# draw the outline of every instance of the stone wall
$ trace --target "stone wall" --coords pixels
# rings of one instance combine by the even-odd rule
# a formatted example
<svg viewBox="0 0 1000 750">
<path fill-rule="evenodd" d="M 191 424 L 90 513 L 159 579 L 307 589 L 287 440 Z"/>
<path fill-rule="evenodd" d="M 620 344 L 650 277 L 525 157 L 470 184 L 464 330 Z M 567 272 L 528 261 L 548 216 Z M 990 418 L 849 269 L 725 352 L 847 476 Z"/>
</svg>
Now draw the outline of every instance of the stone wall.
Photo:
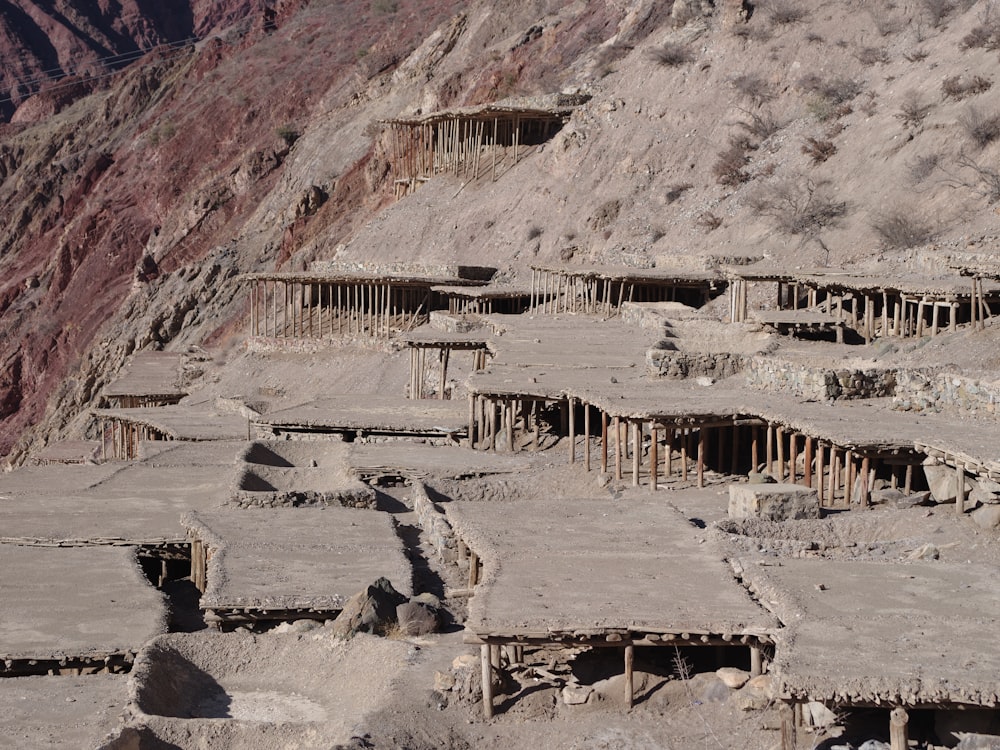
<svg viewBox="0 0 1000 750">
<path fill-rule="evenodd" d="M 417 517 L 418 523 L 425 533 L 439 560 L 443 562 L 458 562 L 458 549 L 457 540 L 453 529 L 446 519 L 445 514 L 436 507 L 427 494 L 425 487 L 419 483 L 414 483 L 414 510 Z"/>
<path fill-rule="evenodd" d="M 726 378 L 741 372 L 746 365 L 747 358 L 743 355 L 732 353 L 698 353 L 657 349 L 647 350 L 647 364 L 652 375 L 669 379 L 681 379 L 708 376 L 717 380 Z"/>
<path fill-rule="evenodd" d="M 245 509 L 254 508 L 304 507 L 339 506 L 343 507 L 375 509 L 377 502 L 376 493 L 371 488 L 360 484 L 356 487 L 332 491 L 290 491 L 286 490 L 264 491 L 236 490 L 223 505 Z"/>
<path fill-rule="evenodd" d="M 997 404 L 1000 400 L 1000 382 L 984 382 L 953 374 L 915 370 L 902 370 L 897 375 L 898 384 L 893 400 L 893 408 L 902 411 L 946 412 L 970 416 L 994 416 L 997 412 Z"/>
<path fill-rule="evenodd" d="M 873 367 L 867 368 L 846 368 L 812 367 L 769 357 L 749 357 L 745 369 L 747 383 L 752 387 L 771 392 L 790 393 L 800 397 L 825 401 L 839 399 L 861 399 L 894 396 L 897 389 L 897 370 Z"/>
</svg>

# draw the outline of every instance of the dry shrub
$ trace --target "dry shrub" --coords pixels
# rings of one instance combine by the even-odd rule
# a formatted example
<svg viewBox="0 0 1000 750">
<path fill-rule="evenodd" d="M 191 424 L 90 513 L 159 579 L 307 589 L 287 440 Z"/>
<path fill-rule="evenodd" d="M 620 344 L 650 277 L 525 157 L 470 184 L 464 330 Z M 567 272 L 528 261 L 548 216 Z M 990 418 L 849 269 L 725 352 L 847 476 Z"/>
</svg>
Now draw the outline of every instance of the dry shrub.
<svg viewBox="0 0 1000 750">
<path fill-rule="evenodd" d="M 902 121 L 905 127 L 919 127 L 931 109 L 931 105 L 923 103 L 920 91 L 915 89 L 910 89 L 903 94 L 899 112 L 895 116 Z"/>
<path fill-rule="evenodd" d="M 965 112 L 959 117 L 958 121 L 971 141 L 981 149 L 1000 138 L 1000 113 L 985 114 L 975 106 L 969 106 Z"/>
<path fill-rule="evenodd" d="M 921 0 L 921 4 L 932 28 L 940 28 L 949 15 L 956 10 L 957 5 L 955 0 Z"/>
<path fill-rule="evenodd" d="M 756 138 L 762 142 L 780 130 L 785 126 L 771 111 L 765 111 L 758 113 L 743 111 L 749 117 L 748 121 L 741 121 L 736 123 L 738 127 L 748 134 Z"/>
<path fill-rule="evenodd" d="M 752 178 L 745 168 L 749 159 L 743 150 L 737 146 L 731 145 L 726 149 L 720 152 L 712 169 L 713 174 L 720 185 L 735 187 L 748 181 Z"/>
<path fill-rule="evenodd" d="M 705 229 L 706 233 L 713 231 L 721 226 L 723 222 L 722 218 L 710 212 L 706 211 L 699 214 L 696 220 L 696 225 Z"/>
<path fill-rule="evenodd" d="M 845 103 L 853 99 L 861 93 L 862 87 L 859 82 L 847 77 L 837 77 L 825 78 L 816 74 L 808 74 L 799 80 L 798 87 L 806 93 L 820 97 L 835 105 Z"/>
<path fill-rule="evenodd" d="M 940 154 L 936 153 L 931 153 L 918 156 L 907 163 L 907 169 L 910 180 L 913 184 L 919 184 L 929 177 L 939 165 L 940 161 Z"/>
<path fill-rule="evenodd" d="M 891 61 L 888 50 L 883 47 L 862 47 L 855 52 L 855 56 L 858 61 L 865 65 L 874 65 L 880 63 L 885 64 Z"/>
<path fill-rule="evenodd" d="M 829 158 L 837 152 L 837 147 L 832 141 L 826 140 L 821 140 L 811 137 L 807 137 L 801 151 L 810 156 L 814 164 L 825 162 Z"/>
<path fill-rule="evenodd" d="M 918 48 L 907 52 L 902 56 L 909 62 L 914 63 L 921 62 L 927 58 L 929 54 L 924 48 Z"/>
<path fill-rule="evenodd" d="M 771 100 L 774 96 L 773 88 L 764 78 L 756 74 L 742 74 L 729 79 L 740 98 L 759 108 L 764 103 Z"/>
<path fill-rule="evenodd" d="M 944 171 L 946 176 L 942 183 L 954 188 L 964 188 L 983 198 L 991 205 L 1000 202 L 1000 171 L 990 165 L 980 163 L 968 156 L 965 152 L 961 152 L 956 161 L 957 170 Z"/>
<path fill-rule="evenodd" d="M 968 97 L 983 93 L 992 87 L 992 81 L 982 76 L 976 75 L 967 80 L 960 76 L 952 76 L 945 78 L 942 84 L 942 94 L 945 99 L 951 99 L 955 101 L 960 101 Z"/>
<path fill-rule="evenodd" d="M 933 229 L 927 221 L 918 216 L 915 210 L 911 207 L 895 207 L 881 212 L 871 220 L 870 226 L 881 239 L 885 247 L 889 249 L 905 249 L 925 244 L 931 240 L 934 235 Z"/>
<path fill-rule="evenodd" d="M 690 48 L 684 44 L 673 42 L 666 42 L 666 43 L 650 49 L 648 54 L 651 60 L 660 65 L 666 67 L 676 67 L 694 61 L 694 55 Z"/>
<path fill-rule="evenodd" d="M 751 209 L 772 219 L 777 230 L 784 234 L 801 236 L 807 239 L 816 239 L 826 229 L 837 225 L 848 212 L 848 205 L 846 201 L 837 200 L 832 193 L 830 183 L 826 181 L 818 182 L 802 178 L 785 180 L 762 189 L 747 202 Z"/>
<path fill-rule="evenodd" d="M 966 49 L 981 48 L 989 50 L 1000 49 L 1000 14 L 995 12 L 992 5 L 987 4 L 979 17 L 979 23 L 961 40 L 961 48 Z"/>
</svg>

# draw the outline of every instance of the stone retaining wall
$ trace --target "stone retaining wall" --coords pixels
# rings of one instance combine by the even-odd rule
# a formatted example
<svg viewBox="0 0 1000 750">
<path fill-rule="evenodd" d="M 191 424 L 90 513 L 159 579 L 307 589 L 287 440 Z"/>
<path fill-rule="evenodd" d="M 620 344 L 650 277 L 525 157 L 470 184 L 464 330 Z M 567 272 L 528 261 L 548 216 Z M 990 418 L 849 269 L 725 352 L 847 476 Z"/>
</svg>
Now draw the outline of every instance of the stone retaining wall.
<svg viewBox="0 0 1000 750">
<path fill-rule="evenodd" d="M 837 399 L 861 399 L 894 396 L 897 391 L 897 370 L 885 368 L 839 369 L 820 367 L 811 367 L 769 357 L 749 357 L 744 370 L 749 386 L 767 391 L 790 393 L 800 397 L 825 401 Z"/>
<path fill-rule="evenodd" d="M 1000 400 L 1000 382 L 984 382 L 954 374 L 916 370 L 901 370 L 897 375 L 898 382 L 892 408 L 901 411 L 922 411 L 955 413 L 970 416 L 994 416 L 997 412 L 997 404 Z"/>
<path fill-rule="evenodd" d="M 445 514 L 436 507 L 427 494 L 425 487 L 419 483 L 414 483 L 414 509 L 419 525 L 427 536 L 428 542 L 432 545 L 439 560 L 443 562 L 458 562 L 458 549 L 457 540 L 453 529 L 446 519 Z"/>
<path fill-rule="evenodd" d="M 729 353 L 697 353 L 657 349 L 647 350 L 647 364 L 652 376 L 670 379 L 681 379 L 708 376 L 717 380 L 727 378 L 744 370 L 747 360 L 744 355 Z"/>
<path fill-rule="evenodd" d="M 343 507 L 375 509 L 377 502 L 376 493 L 369 487 L 361 485 L 355 488 L 332 491 L 256 491 L 236 490 L 223 505 L 245 509 L 254 508 L 304 507 L 339 506 Z"/>
</svg>

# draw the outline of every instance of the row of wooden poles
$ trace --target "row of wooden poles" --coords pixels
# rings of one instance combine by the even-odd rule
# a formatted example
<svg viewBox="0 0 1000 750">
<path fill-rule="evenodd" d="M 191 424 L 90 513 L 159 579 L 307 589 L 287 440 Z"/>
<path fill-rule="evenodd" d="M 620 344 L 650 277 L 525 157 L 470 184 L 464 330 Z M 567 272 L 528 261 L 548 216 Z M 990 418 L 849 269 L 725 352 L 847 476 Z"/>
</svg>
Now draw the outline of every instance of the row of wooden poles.
<svg viewBox="0 0 1000 750">
<path fill-rule="evenodd" d="M 609 317 L 617 313 L 624 302 L 656 302 L 677 301 L 680 296 L 684 302 L 699 305 L 708 300 L 708 284 L 682 284 L 671 281 L 659 283 L 639 282 L 575 273 L 568 271 L 532 268 L 531 287 L 531 309 L 546 314 L 573 313 L 599 313 Z"/>
<path fill-rule="evenodd" d="M 456 116 L 429 123 L 389 123 L 389 133 L 392 149 L 392 161 L 396 175 L 397 196 L 413 191 L 424 181 L 437 174 L 447 173 L 476 180 L 487 167 L 483 162 L 484 151 L 488 159 L 491 179 L 495 181 L 506 157 L 507 148 L 512 147 L 512 164 L 516 164 L 525 151 L 525 141 L 537 143 L 550 137 L 561 126 L 561 117 L 540 115 L 534 116 L 510 115 L 489 117 L 468 117 Z"/>
<path fill-rule="evenodd" d="M 491 315 L 495 313 L 517 315 L 527 311 L 529 302 L 527 295 L 517 296 L 491 297 L 484 297 L 474 296 L 466 297 L 450 295 L 448 301 L 448 309 L 450 314 L 457 315 Z"/>
<path fill-rule="evenodd" d="M 448 346 L 438 343 L 421 344 L 410 342 L 410 363 L 408 397 L 412 399 L 421 399 L 426 398 L 426 383 L 428 370 L 427 359 L 428 350 L 436 349 L 436 355 L 438 370 L 438 378 L 437 399 L 444 400 L 450 397 L 447 391 L 447 378 L 451 349 L 472 349 L 472 372 L 483 370 L 486 364 L 487 350 L 480 344 L 472 343 L 462 346 Z"/>
<path fill-rule="evenodd" d="M 411 330 L 427 320 L 431 292 L 429 287 L 413 285 L 404 286 L 373 280 L 341 282 L 251 279 L 250 335 L 280 338 L 319 338 L 336 335 L 363 335 L 375 337 L 389 337 L 393 332 Z"/>
<path fill-rule="evenodd" d="M 678 478 L 683 482 L 694 481 L 699 488 L 705 486 L 706 467 L 711 463 L 718 473 L 737 474 L 744 470 L 762 469 L 779 482 L 799 483 L 816 489 L 820 503 L 835 508 L 838 499 L 847 508 L 854 497 L 863 508 L 869 504 L 876 476 L 887 477 L 891 487 L 911 493 L 917 456 L 854 450 L 754 417 L 732 417 L 708 421 L 677 416 L 673 421 L 611 415 L 597 407 L 572 398 L 556 401 L 548 398 L 475 394 L 470 396 L 469 419 L 470 445 L 481 450 L 496 451 L 501 438 L 506 444 L 500 447 L 512 452 L 518 444 L 530 444 L 537 450 L 540 439 L 539 410 L 550 402 L 560 404 L 562 433 L 568 436 L 569 463 L 577 463 L 581 451 L 585 470 L 592 470 L 593 437 L 597 439 L 600 471 L 621 479 L 630 470 L 633 487 L 642 485 L 644 477 L 651 491 L 658 491 L 660 479 Z M 578 429 L 582 412 L 582 434 Z"/>
<path fill-rule="evenodd" d="M 958 324 L 970 321 L 976 329 L 982 328 L 984 319 L 992 314 L 983 294 L 981 281 L 973 278 L 970 300 L 960 300 L 951 295 L 913 295 L 887 290 L 877 293 L 818 287 L 799 283 L 777 282 L 776 310 L 814 309 L 836 317 L 838 321 L 847 323 L 867 340 L 880 336 L 909 337 L 935 336 L 943 330 L 955 331 Z M 748 280 L 736 278 L 729 282 L 730 318 L 732 322 L 744 322 L 749 318 L 748 301 Z"/>
<path fill-rule="evenodd" d="M 101 417 L 102 459 L 130 460 L 137 457 L 140 441 L 157 440 L 166 440 L 170 438 L 149 425 L 129 420 L 124 420 L 111 417 Z"/>
</svg>

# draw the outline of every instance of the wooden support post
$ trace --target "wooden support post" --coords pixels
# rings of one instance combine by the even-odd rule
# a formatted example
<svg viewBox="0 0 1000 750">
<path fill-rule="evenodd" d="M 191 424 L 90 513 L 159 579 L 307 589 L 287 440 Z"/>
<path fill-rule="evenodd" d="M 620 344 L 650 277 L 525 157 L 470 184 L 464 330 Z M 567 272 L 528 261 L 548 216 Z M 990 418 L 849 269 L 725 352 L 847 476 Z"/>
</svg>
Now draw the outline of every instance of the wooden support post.
<svg viewBox="0 0 1000 750">
<path fill-rule="evenodd" d="M 651 423 L 650 434 L 651 432 L 651 438 L 649 458 L 650 482 L 650 491 L 655 492 L 658 488 L 658 445 L 659 433 L 657 425 Z"/>
<path fill-rule="evenodd" d="M 491 646 L 488 644 L 482 644 L 481 651 L 482 686 L 484 717 L 490 720 L 493 716 L 493 680 L 491 660 Z"/>
<path fill-rule="evenodd" d="M 601 409 L 601 472 L 606 474 L 608 470 L 608 414 Z"/>
<path fill-rule="evenodd" d="M 903 490 L 905 495 L 911 494 L 912 483 L 913 473 L 913 464 L 908 464 L 905 470 L 904 481 L 904 485 Z"/>
<path fill-rule="evenodd" d="M 759 676 L 763 673 L 762 649 L 758 646 L 750 646 L 751 665 L 750 672 L 752 677 Z"/>
<path fill-rule="evenodd" d="M 789 482 L 793 484 L 796 482 L 797 474 L 798 440 L 798 434 L 792 430 L 789 434 Z"/>
<path fill-rule="evenodd" d="M 796 736 L 795 713 L 794 704 L 788 703 L 783 703 L 780 709 L 781 729 L 781 750 L 796 750 Z"/>
<path fill-rule="evenodd" d="M 475 432 L 476 422 L 475 418 L 476 408 L 475 401 L 476 397 L 475 394 L 470 393 L 468 399 L 468 443 L 470 448 L 474 448 L 476 443 L 476 436 Z"/>
<path fill-rule="evenodd" d="M 890 750 L 908 750 L 908 713 L 901 707 L 895 707 L 890 713 L 889 731 L 890 735 Z"/>
<path fill-rule="evenodd" d="M 630 708 L 634 705 L 634 646 L 630 644 L 624 647 L 624 676 L 626 705 Z"/>
<path fill-rule="evenodd" d="M 575 421 L 575 408 L 574 399 L 571 397 L 567 399 L 567 420 L 569 443 L 569 454 L 570 464 L 575 463 L 576 459 L 576 444 Z"/>
<path fill-rule="evenodd" d="M 812 436 L 805 436 L 804 455 L 804 472 L 803 481 L 806 486 L 812 487 L 813 473 L 813 460 L 814 444 Z"/>
<path fill-rule="evenodd" d="M 615 416 L 612 423 L 615 439 L 615 476 L 616 480 L 622 480 L 622 452 L 620 422 L 620 418 Z"/>
<path fill-rule="evenodd" d="M 779 427 L 776 430 L 777 465 L 777 476 L 776 478 L 779 483 L 784 482 L 785 476 L 784 451 L 784 433 L 783 428 Z"/>
<path fill-rule="evenodd" d="M 851 450 L 845 451 L 844 466 L 845 492 L 844 490 L 845 507 L 850 508 L 853 498 L 853 492 L 855 480 L 855 473 L 854 456 Z"/>
<path fill-rule="evenodd" d="M 498 423 L 497 410 L 498 402 L 491 397 L 488 402 L 489 404 L 490 431 L 490 452 L 496 452 L 496 447 L 498 428 Z"/>
<path fill-rule="evenodd" d="M 819 505 L 822 509 L 824 502 L 824 472 L 825 468 L 824 463 L 824 447 L 822 443 L 817 441 L 816 448 L 816 463 L 817 461 L 816 472 L 817 480 L 816 485 Z"/>
<path fill-rule="evenodd" d="M 642 451 L 642 442 L 641 421 L 637 420 L 632 420 L 631 424 L 632 430 L 632 444 L 633 448 L 632 459 L 632 486 L 639 486 L 640 482 L 640 471 Z"/>
<path fill-rule="evenodd" d="M 703 424 L 699 429 L 699 433 L 697 457 L 697 485 L 700 489 L 704 487 L 704 466 L 705 458 L 706 436 L 706 429 Z"/>
<path fill-rule="evenodd" d="M 479 560 L 478 555 L 470 550 L 468 576 L 468 582 L 469 588 L 475 587 L 479 581 Z"/>
<path fill-rule="evenodd" d="M 735 418 L 731 430 L 731 446 L 730 465 L 729 469 L 731 475 L 736 475 L 739 467 L 740 433 L 740 428 L 736 423 Z"/>
<path fill-rule="evenodd" d="M 770 477 L 774 478 L 774 426 L 768 422 L 766 429 L 766 441 L 765 445 L 766 457 L 766 471 Z"/>
<path fill-rule="evenodd" d="M 684 427 L 681 434 L 680 448 L 681 480 L 686 483 L 688 480 L 688 457 L 689 429 Z"/>
<path fill-rule="evenodd" d="M 959 516 L 964 513 L 966 487 L 964 466 L 956 460 L 956 512 Z"/>
<path fill-rule="evenodd" d="M 860 505 L 863 509 L 869 507 L 870 501 L 869 470 L 870 472 L 870 456 L 866 454 L 862 457 L 861 470 L 860 495 Z"/>
<path fill-rule="evenodd" d="M 591 448 L 590 444 L 591 422 L 591 409 L 590 404 L 583 402 L 584 416 L 584 461 L 585 471 L 591 472 Z"/>
</svg>

